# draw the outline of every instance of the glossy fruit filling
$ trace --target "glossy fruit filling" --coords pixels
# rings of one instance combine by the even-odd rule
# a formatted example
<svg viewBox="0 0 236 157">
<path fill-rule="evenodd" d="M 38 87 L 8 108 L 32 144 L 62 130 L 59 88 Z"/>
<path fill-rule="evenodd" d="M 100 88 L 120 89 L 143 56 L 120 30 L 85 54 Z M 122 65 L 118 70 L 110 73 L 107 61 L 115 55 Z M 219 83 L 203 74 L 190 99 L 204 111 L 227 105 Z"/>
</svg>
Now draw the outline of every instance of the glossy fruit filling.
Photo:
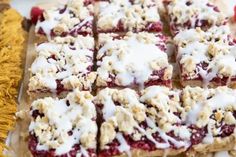
<svg viewBox="0 0 236 157">
<path fill-rule="evenodd" d="M 28 147 L 33 156 L 34 157 L 76 157 L 77 153 L 81 152 L 80 151 L 80 146 L 79 144 L 75 144 L 72 149 L 68 153 L 59 155 L 56 155 L 55 149 L 45 150 L 37 150 L 38 141 L 36 137 L 34 135 L 30 135 L 29 138 Z M 88 149 L 87 151 L 89 155 L 89 157 L 94 157 L 98 156 L 96 154 L 96 150 L 94 149 Z M 82 157 L 85 157 L 83 154 Z"/>
</svg>

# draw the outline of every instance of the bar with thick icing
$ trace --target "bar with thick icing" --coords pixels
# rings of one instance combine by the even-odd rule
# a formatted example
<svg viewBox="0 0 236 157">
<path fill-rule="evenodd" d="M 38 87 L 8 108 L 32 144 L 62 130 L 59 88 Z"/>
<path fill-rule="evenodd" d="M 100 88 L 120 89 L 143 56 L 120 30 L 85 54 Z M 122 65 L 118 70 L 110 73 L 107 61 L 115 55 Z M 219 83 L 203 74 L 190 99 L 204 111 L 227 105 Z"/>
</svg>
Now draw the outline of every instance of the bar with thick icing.
<svg viewBox="0 0 236 157">
<path fill-rule="evenodd" d="M 52 93 L 59 94 L 65 91 L 69 91 L 73 89 L 78 88 L 81 90 L 91 90 L 94 82 L 96 78 L 96 72 L 93 72 L 94 40 L 91 36 L 84 36 L 80 35 L 75 38 L 73 37 L 56 37 L 53 41 L 41 43 L 36 46 L 37 57 L 32 64 L 30 71 L 32 75 L 29 81 L 29 87 L 28 91 L 30 94 L 41 93 Z"/>
<path fill-rule="evenodd" d="M 175 36 L 174 40 L 176 47 L 176 59 L 179 65 L 180 69 L 181 82 L 184 86 L 188 85 L 195 86 L 209 86 L 234 85 L 236 80 L 236 43 L 234 43 L 232 38 L 230 35 L 230 31 L 228 26 L 224 26 L 218 27 L 216 26 L 211 28 L 205 32 L 199 28 L 186 30 L 181 32 Z"/>
<path fill-rule="evenodd" d="M 63 99 L 48 97 L 41 99 L 35 100 L 31 105 L 31 109 L 30 113 L 31 117 L 31 122 L 29 126 L 29 140 L 28 145 L 29 149 L 34 157 L 42 156 L 59 157 L 96 157 L 96 139 L 97 135 L 96 112 L 95 106 L 92 101 L 93 101 L 93 96 L 89 92 L 85 91 L 80 91 L 77 89 L 70 93 Z"/>
<path fill-rule="evenodd" d="M 98 66 L 97 70 L 98 76 L 96 83 L 97 87 L 129 87 L 133 88 L 138 87 L 143 87 L 153 85 L 162 85 L 171 86 L 172 66 L 168 62 L 168 58 L 166 52 L 166 46 L 165 42 L 166 38 L 161 34 L 153 34 L 145 32 L 135 33 L 128 32 L 128 33 L 124 35 L 112 34 L 99 34 L 98 41 L 97 66 Z"/>
<path fill-rule="evenodd" d="M 200 27 L 204 30 L 206 30 L 211 27 L 214 26 L 219 26 L 224 25 L 227 23 L 227 19 L 221 11 L 220 13 L 220 11 L 217 6 L 216 6 L 208 0 L 168 0 L 164 2 L 166 7 L 167 13 L 168 15 L 170 28 L 172 35 L 174 35 L 179 32 L 179 31 L 193 28 Z"/>
<path fill-rule="evenodd" d="M 133 31 L 138 32 L 143 31 L 156 32 L 160 32 L 162 29 L 162 22 L 160 21 L 160 17 L 158 12 L 158 8 L 155 2 L 155 0 L 107 0 L 105 1 L 99 1 L 98 4 L 97 27 L 97 31 L 101 33 L 101 32 L 105 33 L 112 32 L 122 32 Z"/>
<path fill-rule="evenodd" d="M 53 7 L 44 11 L 42 16 L 38 21 L 36 25 L 35 30 L 36 34 L 40 35 L 41 36 L 47 36 L 48 41 L 56 36 L 69 36 L 67 35 L 73 36 L 82 35 L 93 34 L 93 25 L 94 13 L 93 0 L 70 0 L 63 6 L 57 7 Z"/>
<path fill-rule="evenodd" d="M 107 88 L 100 90 L 95 99 L 96 106 L 98 107 L 98 112 L 102 118 L 99 141 L 100 144 L 98 154 L 99 157 L 119 156 L 152 156 L 175 155 L 185 151 L 190 145 L 190 132 L 186 126 L 182 125 L 183 122 L 181 116 L 183 109 L 180 105 L 179 92 L 170 90 L 166 87 L 156 86 L 152 86 L 142 91 L 140 95 L 133 90 L 127 88 L 120 90 Z"/>
</svg>

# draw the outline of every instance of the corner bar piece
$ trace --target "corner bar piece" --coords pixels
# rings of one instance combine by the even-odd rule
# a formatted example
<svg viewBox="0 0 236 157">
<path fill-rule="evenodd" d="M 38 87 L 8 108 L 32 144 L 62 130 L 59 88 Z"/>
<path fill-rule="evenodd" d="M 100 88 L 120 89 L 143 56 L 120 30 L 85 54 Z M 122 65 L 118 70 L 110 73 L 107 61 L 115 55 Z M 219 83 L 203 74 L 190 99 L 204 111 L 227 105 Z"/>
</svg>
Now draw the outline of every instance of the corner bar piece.
<svg viewBox="0 0 236 157">
<path fill-rule="evenodd" d="M 59 36 L 64 37 L 69 35 L 72 36 L 76 37 L 78 35 L 88 35 L 88 34 L 92 35 L 93 33 L 93 27 L 94 13 L 93 0 L 69 0 L 64 6 L 60 7 L 54 7 L 44 11 L 43 14 L 38 21 L 36 25 L 35 31 L 38 36 L 41 37 L 45 37 L 46 36 L 48 40 L 52 40 L 55 36 Z"/>
<path fill-rule="evenodd" d="M 211 152 L 232 150 L 235 148 L 236 142 L 236 90 L 226 87 L 219 87 L 215 89 L 205 89 L 197 87 L 194 88 L 190 87 L 185 87 L 182 92 L 182 100 L 186 115 L 186 124 L 191 130 L 191 141 L 192 145 L 189 151 L 190 154 L 199 153 L 207 153 Z"/>
<path fill-rule="evenodd" d="M 135 33 L 128 32 L 128 33 L 124 35 L 112 34 L 99 34 L 98 45 L 97 62 L 98 70 L 97 68 L 98 77 L 96 83 L 97 87 L 129 87 L 133 88 L 138 87 L 143 87 L 153 85 L 160 85 L 171 86 L 172 66 L 168 62 L 168 58 L 166 52 L 165 54 L 166 48 L 165 37 L 161 34 L 154 34 L 145 32 Z"/>
<path fill-rule="evenodd" d="M 181 32 L 175 36 L 174 40 L 176 47 L 176 59 L 179 65 L 180 69 L 180 76 L 182 85 L 184 86 L 188 85 L 193 86 L 209 86 L 211 87 L 228 85 L 229 86 L 234 86 L 236 83 L 236 44 L 233 39 L 230 35 L 229 26 L 224 26 L 218 27 L 216 26 L 211 28 L 205 32 L 199 28 L 186 30 Z"/>
<path fill-rule="evenodd" d="M 94 44 L 94 39 L 89 36 L 77 36 L 76 38 L 72 37 L 57 37 L 52 41 L 39 44 L 36 47 L 37 56 L 30 69 L 32 75 L 29 81 L 29 87 L 28 92 L 32 95 L 51 93 L 54 93 L 60 95 L 61 93 L 70 91 L 78 87 L 81 90 L 91 90 L 93 84 L 96 78 L 96 72 L 92 71 L 93 66 Z"/>
<path fill-rule="evenodd" d="M 43 99 L 36 100 L 32 103 L 30 112 L 31 118 L 31 122 L 29 128 L 29 141 L 28 146 L 30 151 L 34 157 L 40 157 L 44 156 L 51 157 L 96 157 L 96 141 L 97 133 L 96 114 L 96 110 L 94 104 L 92 103 L 93 97 L 89 92 L 85 91 L 82 92 L 77 89 L 67 95 L 66 98 L 62 99 L 47 97 Z"/>
<path fill-rule="evenodd" d="M 212 27 L 213 26 L 219 26 L 224 25 L 227 23 L 227 19 L 221 11 L 220 13 L 220 11 L 217 6 L 216 6 L 208 0 L 167 0 L 164 2 L 166 8 L 170 25 L 170 29 L 172 34 L 173 35 L 177 34 L 179 31 L 199 27 L 206 31 L 208 29 Z"/>
<path fill-rule="evenodd" d="M 99 157 L 121 156 L 143 156 L 141 157 L 150 156 L 177 155 L 186 150 L 190 145 L 190 132 L 186 126 L 182 125 L 182 121 L 181 116 L 183 108 L 181 108 L 179 98 L 179 92 L 175 91 L 170 91 L 167 87 L 153 86 L 142 91 L 140 96 L 133 90 L 127 88 L 121 90 L 105 88 L 99 92 L 95 99 L 95 103 L 98 108 L 98 112 L 102 118 L 99 141 L 100 144 L 98 154 Z"/>
<path fill-rule="evenodd" d="M 131 31 L 138 32 L 143 31 L 154 32 L 158 32 L 162 31 L 162 22 L 160 21 L 160 17 L 158 12 L 158 8 L 155 2 L 155 0 L 108 0 L 102 1 L 102 0 L 98 2 L 97 29 L 98 33 L 119 32 L 124 32 Z"/>
</svg>

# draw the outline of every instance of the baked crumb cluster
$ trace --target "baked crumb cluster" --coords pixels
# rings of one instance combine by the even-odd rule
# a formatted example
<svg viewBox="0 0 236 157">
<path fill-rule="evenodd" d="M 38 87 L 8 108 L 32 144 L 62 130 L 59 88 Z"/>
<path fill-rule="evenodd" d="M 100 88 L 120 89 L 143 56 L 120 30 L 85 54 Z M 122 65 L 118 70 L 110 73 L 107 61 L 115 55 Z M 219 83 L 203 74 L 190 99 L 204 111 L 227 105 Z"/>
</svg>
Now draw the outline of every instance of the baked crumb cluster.
<svg viewBox="0 0 236 157">
<path fill-rule="evenodd" d="M 36 48 L 37 56 L 32 65 L 30 69 L 32 76 L 29 82 L 29 93 L 51 92 L 59 94 L 62 92 L 71 90 L 77 88 L 84 90 L 91 90 L 92 85 L 96 78 L 96 72 L 92 72 L 93 63 L 94 47 L 94 39 L 89 36 L 81 36 L 73 37 L 70 36 L 66 37 L 57 37 L 53 40 L 49 42 L 45 42 L 37 45 Z"/>
<path fill-rule="evenodd" d="M 182 91 L 172 90 L 166 87 L 156 86 L 151 86 L 144 90 L 139 94 L 133 90 L 126 88 L 121 90 L 106 88 L 100 91 L 95 98 L 95 102 L 98 107 L 99 112 L 102 116 L 102 122 L 100 130 L 100 139 L 99 137 L 100 147 L 99 156 L 113 156 L 125 153 L 130 154 L 130 151 L 135 149 L 152 151 L 159 150 L 171 149 L 184 151 L 193 146 L 196 147 L 203 144 L 214 144 L 215 140 L 223 140 L 230 137 L 233 140 L 236 136 L 236 131 L 235 127 L 236 121 L 236 96 L 235 98 L 236 91 L 227 87 L 219 87 L 215 89 L 205 89 L 198 87 L 185 87 Z"/>
<path fill-rule="evenodd" d="M 54 7 L 44 11 L 42 16 L 38 22 L 37 22 L 35 30 L 37 34 L 42 35 L 46 35 L 49 39 L 56 36 L 68 36 L 66 35 L 76 36 L 80 34 L 82 35 L 93 34 L 92 31 L 93 33 L 92 26 L 93 28 L 94 11 L 93 0 L 69 0 L 67 4 L 58 8 L 59 7 Z"/>
<path fill-rule="evenodd" d="M 212 82 L 219 85 L 227 85 L 231 80 L 234 81 L 236 74 L 236 45 L 230 36 L 230 32 L 229 27 L 225 26 L 218 27 L 214 26 L 205 32 L 199 28 L 182 31 L 175 36 L 174 40 L 176 44 L 177 48 L 176 52 L 177 56 L 177 62 L 179 63 L 181 71 L 181 77 L 182 81 L 191 80 L 196 80 L 203 81 L 203 84 L 207 85 Z"/>
<path fill-rule="evenodd" d="M 50 156 L 50 154 L 54 154 L 56 156 L 63 156 L 77 154 L 76 156 L 96 156 L 96 140 L 97 132 L 96 115 L 96 111 L 95 107 L 93 103 L 93 97 L 90 93 L 86 91 L 82 92 L 77 89 L 73 92 L 69 93 L 66 98 L 62 99 L 48 97 L 34 101 L 31 105 L 31 109 L 30 113 L 32 117 L 32 120 L 29 127 L 30 137 L 29 144 L 29 148 L 34 156 Z"/>
<path fill-rule="evenodd" d="M 170 27 L 172 34 L 175 34 L 180 31 L 193 28 L 199 27 L 205 30 L 213 26 L 218 26 L 226 24 L 227 20 L 227 19 L 214 4 L 208 0 L 168 0 L 164 3 L 166 3 L 167 15 L 168 13 Z"/>
<path fill-rule="evenodd" d="M 170 86 L 170 81 L 172 74 L 172 66 L 168 62 L 168 58 L 165 52 L 166 48 L 165 41 L 165 37 L 160 34 L 153 34 L 145 32 L 135 33 L 130 32 L 123 36 L 116 34 L 99 34 L 98 38 L 98 42 L 97 63 L 98 68 L 97 70 L 98 76 L 96 84 L 98 87 L 103 86 L 113 87 L 114 86 L 119 86 L 123 87 L 128 86 L 133 86 L 137 85 L 142 86 L 146 86 L 154 84 L 161 84 L 165 85 Z"/>
<path fill-rule="evenodd" d="M 115 32 L 134 31 L 138 32 L 141 31 L 145 31 L 160 32 L 162 29 L 162 24 L 160 21 L 160 17 L 158 13 L 158 8 L 155 2 L 155 0 L 108 0 L 106 1 L 99 1 L 98 3 L 97 28 L 98 32 Z"/>
</svg>

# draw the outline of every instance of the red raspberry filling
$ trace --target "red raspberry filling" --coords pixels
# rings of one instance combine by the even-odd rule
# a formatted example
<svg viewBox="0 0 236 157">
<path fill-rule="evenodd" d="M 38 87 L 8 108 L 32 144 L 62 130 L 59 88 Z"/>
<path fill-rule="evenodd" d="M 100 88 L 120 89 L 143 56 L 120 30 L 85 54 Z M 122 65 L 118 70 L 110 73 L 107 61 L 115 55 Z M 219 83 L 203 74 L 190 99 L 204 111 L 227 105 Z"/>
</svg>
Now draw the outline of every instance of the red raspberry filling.
<svg viewBox="0 0 236 157">
<path fill-rule="evenodd" d="M 34 135 L 30 135 L 29 138 L 28 147 L 31 152 L 33 156 L 34 157 L 76 157 L 76 155 L 80 150 L 80 146 L 79 144 L 75 144 L 72 149 L 72 150 L 65 154 L 60 155 L 56 155 L 55 149 L 51 149 L 46 151 L 47 150 L 38 150 L 36 149 L 38 144 L 38 140 L 37 139 Z M 87 150 L 90 157 L 94 157 L 98 156 L 96 154 L 96 150 L 94 149 L 89 149 Z M 83 154 L 82 157 L 85 157 Z"/>
<path fill-rule="evenodd" d="M 192 134 L 190 140 L 191 138 L 191 143 L 192 145 L 196 145 L 202 142 L 203 138 L 205 137 L 207 132 L 207 128 L 206 127 L 202 128 L 198 128 L 198 127 L 194 125 L 190 125 L 189 128 L 190 129 L 192 130 Z"/>
<path fill-rule="evenodd" d="M 221 132 L 220 137 L 225 138 L 223 137 L 231 136 L 229 135 L 233 134 L 235 127 L 235 125 L 228 125 L 226 124 L 221 127 Z"/>
</svg>

